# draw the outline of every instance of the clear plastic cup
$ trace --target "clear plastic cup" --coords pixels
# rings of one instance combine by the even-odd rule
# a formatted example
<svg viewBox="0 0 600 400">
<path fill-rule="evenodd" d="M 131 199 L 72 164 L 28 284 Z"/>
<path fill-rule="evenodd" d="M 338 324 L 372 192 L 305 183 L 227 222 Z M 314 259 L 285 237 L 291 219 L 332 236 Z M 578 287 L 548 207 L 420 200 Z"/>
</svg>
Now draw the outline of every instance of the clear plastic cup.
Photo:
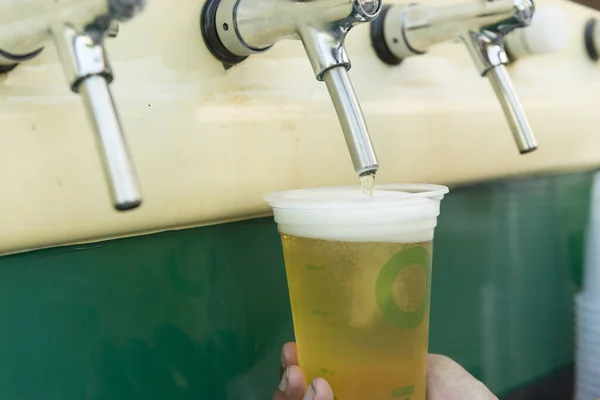
<svg viewBox="0 0 600 400">
<path fill-rule="evenodd" d="M 584 321 L 580 321 L 582 322 L 577 321 L 575 324 L 575 329 L 577 333 L 581 332 L 581 334 L 585 334 L 589 335 L 594 336 L 600 339 L 600 323 L 593 324 L 589 324 L 591 323 Z"/>
<path fill-rule="evenodd" d="M 584 365 L 590 367 L 595 367 L 591 369 L 585 369 L 585 375 L 591 375 L 596 376 L 600 379 L 600 362 L 598 358 L 600 355 L 599 353 L 593 354 L 587 351 L 593 349 L 590 347 L 578 347 L 578 350 L 584 350 L 579 352 L 575 358 L 576 362 L 580 365 Z M 599 379 L 598 383 L 600 386 L 600 381 Z"/>
<path fill-rule="evenodd" d="M 582 396 L 582 398 L 586 398 L 586 400 L 597 400 L 600 396 L 600 388 L 594 386 L 589 384 L 589 382 L 580 382 L 578 386 L 580 394 L 581 393 L 587 393 L 587 395 L 586 396 Z"/>
<path fill-rule="evenodd" d="M 582 328 L 584 331 L 597 334 L 600 338 L 600 315 L 593 313 L 577 313 L 575 321 L 575 328 Z"/>
<path fill-rule="evenodd" d="M 308 381 L 320 375 L 329 381 L 338 399 L 351 400 L 408 398 L 415 400 L 425 400 L 425 374 L 427 358 L 431 277 L 432 244 L 441 201 L 449 189 L 436 185 L 400 184 L 396 185 L 377 185 L 372 198 L 361 194 L 359 187 L 345 187 L 288 191 L 268 195 L 266 199 L 272 207 L 282 240 L 299 360 Z"/>
<path fill-rule="evenodd" d="M 595 393 L 589 389 L 585 386 L 581 386 L 583 387 L 577 387 L 576 392 L 575 400 L 596 400 L 599 398 L 600 394 L 596 393 Z"/>
<path fill-rule="evenodd" d="M 576 298 L 576 312 L 592 313 L 593 314 L 600 315 L 600 301 L 590 301 L 585 298 L 579 294 Z"/>
<path fill-rule="evenodd" d="M 576 373 L 576 381 L 582 385 L 585 385 L 586 387 L 600 391 L 600 380 L 599 382 L 600 377 L 596 374 L 583 373 L 578 370 Z"/>
<path fill-rule="evenodd" d="M 600 342 L 600 324 L 597 323 L 593 324 L 589 321 L 577 321 L 575 324 L 575 328 L 576 338 L 585 338 L 591 340 L 595 342 Z"/>
<path fill-rule="evenodd" d="M 575 319 L 576 379 L 576 399 L 581 400 L 594 400 L 600 397 L 600 303 L 583 293 L 576 296 Z"/>
<path fill-rule="evenodd" d="M 576 344 L 577 348 L 581 350 L 586 350 L 587 354 L 596 356 L 600 357 L 600 336 L 594 333 L 583 332 L 582 333 L 580 329 L 576 334 Z M 598 364 L 600 365 L 600 360 L 598 360 Z"/>
</svg>

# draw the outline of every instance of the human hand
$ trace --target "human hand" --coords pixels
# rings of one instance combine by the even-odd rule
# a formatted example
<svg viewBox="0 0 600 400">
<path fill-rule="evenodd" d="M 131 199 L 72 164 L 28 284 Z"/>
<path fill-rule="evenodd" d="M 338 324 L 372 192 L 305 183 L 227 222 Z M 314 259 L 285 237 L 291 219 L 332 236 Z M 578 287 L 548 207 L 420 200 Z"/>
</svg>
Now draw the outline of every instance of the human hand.
<svg viewBox="0 0 600 400">
<path fill-rule="evenodd" d="M 497 400 L 497 397 L 493 395 L 485 385 L 473 377 L 462 367 L 446 356 L 429 354 L 427 362 L 427 400 L 463 400 L 467 398 L 471 400 Z M 282 363 L 282 379 L 279 387 L 273 396 L 273 400 L 334 400 L 333 391 L 324 378 L 315 378 L 307 389 L 304 374 L 298 366 L 297 352 L 295 343 L 286 343 L 283 348 L 281 357 Z"/>
<path fill-rule="evenodd" d="M 306 380 L 304 374 L 298 365 L 298 360 L 296 346 L 294 342 L 284 344 L 281 355 L 281 382 L 273 397 L 273 400 L 334 400 L 334 395 L 331 388 L 325 379 L 321 378 L 317 378 L 312 381 L 308 388 L 306 386 Z"/>
</svg>

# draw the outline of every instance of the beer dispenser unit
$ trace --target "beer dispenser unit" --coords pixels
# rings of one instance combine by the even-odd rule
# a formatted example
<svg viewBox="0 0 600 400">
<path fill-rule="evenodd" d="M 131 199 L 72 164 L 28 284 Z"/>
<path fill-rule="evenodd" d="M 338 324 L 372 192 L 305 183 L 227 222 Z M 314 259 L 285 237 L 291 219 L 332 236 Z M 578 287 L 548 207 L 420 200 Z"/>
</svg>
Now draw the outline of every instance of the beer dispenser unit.
<svg viewBox="0 0 600 400">
<path fill-rule="evenodd" d="M 283 39 L 300 39 L 303 44 L 317 79 L 325 82 L 338 116 L 356 173 L 360 176 L 376 174 L 378 163 L 363 114 L 348 74 L 351 64 L 344 46 L 344 40 L 347 33 L 355 24 L 373 21 L 379 13 L 381 5 L 379 0 L 207 0 L 203 8 L 201 19 L 201 29 L 206 44 L 210 51 L 227 68 L 243 61 L 250 55 L 267 51 L 277 42 Z"/>
<path fill-rule="evenodd" d="M 433 7 L 419 4 L 384 6 L 380 17 L 371 24 L 371 36 L 373 47 L 381 60 L 390 65 L 398 65 L 407 57 L 424 54 L 430 46 L 457 38 L 462 39 L 470 53 L 480 74 L 489 80 L 502 107 L 520 153 L 525 154 L 535 150 L 537 146 L 532 130 L 505 66 L 509 62 L 504 43 L 506 35 L 518 28 L 526 27 L 531 23 L 535 9 L 533 0 L 473 0 L 463 3 Z"/>
<path fill-rule="evenodd" d="M 96 137 L 115 208 L 120 211 L 136 208 L 141 204 L 141 193 L 118 116 L 109 87 L 114 77 L 103 46 L 105 36 L 115 36 L 116 23 L 133 18 L 143 10 L 147 0 L 6 0 L 0 3 L 0 21 L 3 33 L 0 37 L 0 72 L 8 72 L 21 63 L 36 57 L 41 53 L 45 44 L 53 39 L 55 44 L 69 84 L 72 91 L 81 95 Z"/>
</svg>

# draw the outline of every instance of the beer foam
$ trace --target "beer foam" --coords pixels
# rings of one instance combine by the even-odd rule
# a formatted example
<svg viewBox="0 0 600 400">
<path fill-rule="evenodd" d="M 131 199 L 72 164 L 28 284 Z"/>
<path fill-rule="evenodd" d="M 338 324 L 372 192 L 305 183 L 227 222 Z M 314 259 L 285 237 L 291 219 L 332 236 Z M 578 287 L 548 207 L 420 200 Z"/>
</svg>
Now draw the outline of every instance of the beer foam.
<svg viewBox="0 0 600 400">
<path fill-rule="evenodd" d="M 345 187 L 318 189 L 295 190 L 268 195 L 265 199 L 273 208 L 275 220 L 281 233 L 299 237 L 339 241 L 416 242 L 432 240 L 439 213 L 441 199 L 448 191 L 447 187 L 435 185 L 404 184 L 400 185 L 376 185 L 372 198 L 362 194 L 359 187 Z"/>
</svg>

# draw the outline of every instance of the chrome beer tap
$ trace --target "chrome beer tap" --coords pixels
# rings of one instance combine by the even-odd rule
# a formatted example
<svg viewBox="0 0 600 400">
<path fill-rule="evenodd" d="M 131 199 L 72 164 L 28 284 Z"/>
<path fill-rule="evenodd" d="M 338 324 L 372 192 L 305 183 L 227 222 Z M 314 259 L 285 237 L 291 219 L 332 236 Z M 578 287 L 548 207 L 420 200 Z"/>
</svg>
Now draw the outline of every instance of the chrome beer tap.
<svg viewBox="0 0 600 400">
<path fill-rule="evenodd" d="M 115 208 L 120 211 L 136 208 L 141 204 L 141 193 L 110 90 L 109 85 L 113 79 L 113 72 L 109 64 L 103 44 L 104 37 L 114 37 L 118 29 L 117 22 L 129 20 L 140 13 L 145 6 L 146 0 L 5 0 L 0 3 L 0 71 L 9 72 L 20 63 L 35 58 L 49 41 L 54 40 L 61 61 L 71 90 L 81 95 L 97 139 Z"/>
<path fill-rule="evenodd" d="M 378 168 L 378 163 L 362 111 L 347 72 L 351 65 L 344 46 L 344 40 L 347 33 L 353 26 L 359 23 L 372 21 L 380 11 L 380 0 L 208 0 L 204 5 L 201 21 L 204 40 L 212 54 L 224 64 L 226 68 L 243 61 L 250 55 L 267 51 L 277 42 L 283 39 L 300 39 L 303 44 L 314 71 L 317 80 L 325 82 L 338 116 L 356 173 L 360 176 L 375 174 Z"/>
<path fill-rule="evenodd" d="M 416 4 L 383 7 L 380 17 L 371 24 L 371 35 L 373 47 L 380 58 L 389 65 L 398 65 L 406 57 L 424 54 L 432 45 L 457 38 L 462 39 L 469 51 L 479 73 L 488 79 L 502 107 L 520 153 L 524 154 L 535 150 L 537 146 L 532 130 L 505 66 L 509 61 L 504 44 L 505 36 L 516 29 L 528 26 L 532 20 L 535 8 L 532 0 L 471 0 L 464 3 L 433 7 Z"/>
</svg>

